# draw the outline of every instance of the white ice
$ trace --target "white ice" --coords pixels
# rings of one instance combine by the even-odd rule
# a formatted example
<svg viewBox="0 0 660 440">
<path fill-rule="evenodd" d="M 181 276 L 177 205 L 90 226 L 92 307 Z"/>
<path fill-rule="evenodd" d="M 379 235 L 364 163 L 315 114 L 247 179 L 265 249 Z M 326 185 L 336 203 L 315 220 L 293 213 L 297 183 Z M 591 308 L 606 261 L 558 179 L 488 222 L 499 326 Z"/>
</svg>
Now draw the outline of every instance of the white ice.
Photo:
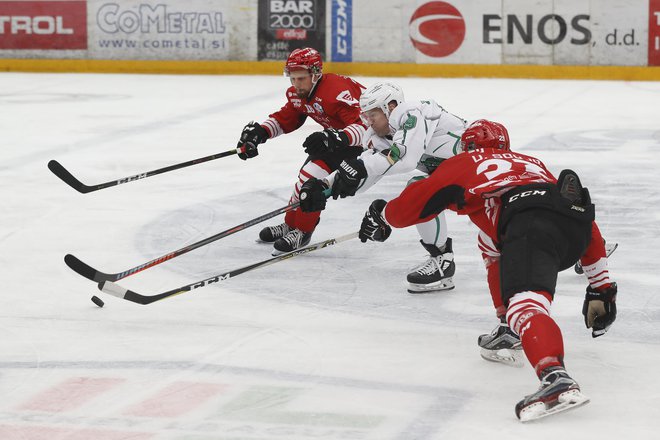
<svg viewBox="0 0 660 440">
<path fill-rule="evenodd" d="M 353 240 L 143 307 L 100 293 L 94 283 L 71 271 L 62 260 L 68 252 L 106 273 L 122 271 L 285 205 L 304 157 L 300 143 L 318 127 L 310 120 L 302 129 L 264 144 L 257 158 L 244 163 L 234 156 L 84 195 L 73 191 L 47 169 L 46 162 L 55 158 L 87 184 L 100 183 L 234 148 L 243 124 L 261 120 L 284 103 L 285 78 L 277 76 L 156 76 L 4 73 L 0 75 L 0 440 L 266 440 L 553 439 L 563 438 L 656 439 L 660 430 L 660 195 L 660 83 L 636 82 L 398 78 L 409 99 L 434 98 L 450 111 L 471 120 L 486 116 L 508 125 L 514 148 L 542 159 L 553 170 L 576 169 L 597 203 L 597 219 L 606 239 L 620 243 L 610 262 L 611 275 L 619 282 L 618 318 L 608 335 L 593 340 L 580 315 L 586 280 L 569 269 L 560 275 L 553 315 L 563 330 L 567 367 L 593 402 L 583 408 L 525 426 L 514 415 L 514 404 L 539 386 L 531 367 L 516 369 L 481 360 L 476 342 L 479 334 L 489 332 L 496 323 L 476 242 L 476 231 L 464 216 L 447 215 L 457 262 L 456 290 L 416 297 L 405 292 L 405 273 L 426 258 L 414 228 L 395 231 L 388 242 L 363 244 Z M 280 223 L 281 216 L 118 282 L 145 295 L 165 291 L 269 257 L 270 247 L 254 242 L 261 225 Z M 355 232 L 371 199 L 395 197 L 410 176 L 389 177 L 360 197 L 330 202 L 312 241 Z M 101 310 L 89 300 L 98 294 L 107 304 Z M 356 78 L 367 86 L 377 78 Z"/>
</svg>

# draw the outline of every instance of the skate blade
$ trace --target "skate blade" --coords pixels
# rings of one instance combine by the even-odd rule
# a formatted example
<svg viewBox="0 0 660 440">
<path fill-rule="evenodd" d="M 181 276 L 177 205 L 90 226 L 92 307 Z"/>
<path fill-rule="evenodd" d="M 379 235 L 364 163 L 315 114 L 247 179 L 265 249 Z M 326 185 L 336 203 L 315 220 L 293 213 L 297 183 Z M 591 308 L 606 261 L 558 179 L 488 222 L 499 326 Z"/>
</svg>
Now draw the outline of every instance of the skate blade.
<svg viewBox="0 0 660 440">
<path fill-rule="evenodd" d="M 525 358 L 522 349 L 510 349 L 490 350 L 482 348 L 480 353 L 482 358 L 488 361 L 500 363 L 509 366 L 519 368 L 523 367 L 525 364 Z"/>
<path fill-rule="evenodd" d="M 520 412 L 520 421 L 523 423 L 534 421 L 552 415 L 578 408 L 590 402 L 589 398 L 576 389 L 573 389 L 560 394 L 555 405 L 548 408 L 543 402 L 537 402 L 527 407 Z"/>
<path fill-rule="evenodd" d="M 259 244 L 263 244 L 268 245 L 268 244 L 272 245 L 274 242 L 275 241 L 270 242 L 261 240 L 261 239 L 258 238 L 254 241 Z"/>
<path fill-rule="evenodd" d="M 451 290 L 455 288 L 452 278 L 447 278 L 436 282 L 428 284 L 421 284 L 409 283 L 408 292 L 412 294 L 421 294 L 435 292 L 440 291 Z"/>
</svg>

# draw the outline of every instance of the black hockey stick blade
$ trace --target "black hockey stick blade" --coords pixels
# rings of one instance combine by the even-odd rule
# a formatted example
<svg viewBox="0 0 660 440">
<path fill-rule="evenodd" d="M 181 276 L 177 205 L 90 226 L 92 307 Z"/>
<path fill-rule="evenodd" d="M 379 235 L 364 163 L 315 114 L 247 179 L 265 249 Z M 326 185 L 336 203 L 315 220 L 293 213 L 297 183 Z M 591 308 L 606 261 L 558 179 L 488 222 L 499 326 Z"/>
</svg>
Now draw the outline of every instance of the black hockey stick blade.
<svg viewBox="0 0 660 440">
<path fill-rule="evenodd" d="M 283 254 L 227 272 L 165 292 L 153 295 L 143 295 L 131 290 L 125 288 L 111 281 L 103 281 L 98 284 L 98 288 L 105 293 L 123 299 L 142 305 L 146 305 L 173 296 L 181 294 L 212 284 L 232 278 L 244 273 L 301 255 L 346 241 L 357 237 L 359 233 L 355 232 L 346 235 L 309 245 L 303 248 Z"/>
<path fill-rule="evenodd" d="M 67 254 L 64 258 L 65 264 L 74 271 L 84 277 L 88 279 L 96 282 L 100 282 L 108 280 L 117 280 L 116 276 L 120 274 L 109 274 L 98 271 L 71 254 Z"/>
<path fill-rule="evenodd" d="M 82 183 L 75 177 L 65 168 L 61 164 L 55 160 L 50 160 L 48 163 L 48 168 L 58 177 L 63 181 L 76 190 L 81 193 L 85 194 L 95 190 L 95 188 L 89 186 Z"/>
<path fill-rule="evenodd" d="M 57 161 L 53 160 L 49 161 L 48 167 L 56 176 L 73 188 L 82 193 L 87 193 L 139 180 L 171 171 L 225 157 L 237 154 L 241 152 L 243 148 L 237 148 L 181 163 L 168 166 L 154 170 L 137 174 L 130 176 L 90 186 L 82 183 Z"/>
</svg>

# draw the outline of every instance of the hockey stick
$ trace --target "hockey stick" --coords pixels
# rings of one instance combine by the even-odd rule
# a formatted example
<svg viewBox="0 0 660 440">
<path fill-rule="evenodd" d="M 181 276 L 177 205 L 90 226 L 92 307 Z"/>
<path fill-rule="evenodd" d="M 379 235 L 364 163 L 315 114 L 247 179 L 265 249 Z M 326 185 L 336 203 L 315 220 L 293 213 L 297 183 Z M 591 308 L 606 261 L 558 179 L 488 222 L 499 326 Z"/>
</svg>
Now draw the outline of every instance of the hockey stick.
<svg viewBox="0 0 660 440">
<path fill-rule="evenodd" d="M 84 277 L 96 282 L 111 281 L 117 281 L 157 265 L 208 244 L 243 230 L 283 213 L 291 211 L 299 207 L 300 202 L 295 202 L 285 206 L 209 237 L 162 256 L 119 273 L 106 273 L 98 271 L 71 254 L 67 254 L 64 258 L 65 264 L 74 271 Z M 330 194 L 330 189 L 323 191 L 327 198 Z"/>
<path fill-rule="evenodd" d="M 319 242 L 299 249 L 230 271 L 165 292 L 153 295 L 143 295 L 131 290 L 126 289 L 111 281 L 103 281 L 98 284 L 98 288 L 105 293 L 123 299 L 136 303 L 144 305 L 200 288 L 205 286 L 232 278 L 255 269 L 268 266 L 284 260 L 308 253 L 349 240 L 356 238 L 359 234 L 355 232 L 353 233 Z"/>
<path fill-rule="evenodd" d="M 189 161 L 138 174 L 116 180 L 90 186 L 83 183 L 74 176 L 56 160 L 52 160 L 48 162 L 48 168 L 58 177 L 70 186 L 79 192 L 84 194 L 95 191 L 131 182 L 186 167 L 237 154 L 242 152 L 242 148 L 237 148 Z"/>
</svg>

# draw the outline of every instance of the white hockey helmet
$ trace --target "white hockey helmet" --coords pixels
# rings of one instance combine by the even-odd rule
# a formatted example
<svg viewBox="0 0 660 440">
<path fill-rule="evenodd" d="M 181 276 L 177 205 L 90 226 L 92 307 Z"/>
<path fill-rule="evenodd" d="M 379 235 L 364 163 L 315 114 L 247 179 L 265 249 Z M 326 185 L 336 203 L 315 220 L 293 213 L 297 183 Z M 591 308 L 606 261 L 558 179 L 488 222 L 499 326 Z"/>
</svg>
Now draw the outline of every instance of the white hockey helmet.
<svg viewBox="0 0 660 440">
<path fill-rule="evenodd" d="M 376 108 L 380 108 L 389 119 L 390 111 L 388 105 L 390 102 L 395 101 L 397 105 L 401 104 L 404 100 L 404 96 L 401 87 L 391 82 L 379 82 L 366 89 L 361 95 L 360 100 L 360 108 L 363 113 Z"/>
</svg>

